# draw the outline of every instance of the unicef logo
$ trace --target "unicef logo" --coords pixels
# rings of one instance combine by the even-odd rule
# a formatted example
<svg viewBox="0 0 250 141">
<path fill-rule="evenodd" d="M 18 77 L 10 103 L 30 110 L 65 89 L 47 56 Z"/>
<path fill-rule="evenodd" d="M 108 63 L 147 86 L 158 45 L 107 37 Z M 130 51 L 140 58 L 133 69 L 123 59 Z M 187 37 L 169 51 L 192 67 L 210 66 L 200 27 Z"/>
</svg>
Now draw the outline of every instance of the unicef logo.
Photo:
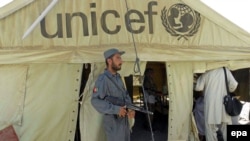
<svg viewBox="0 0 250 141">
<path fill-rule="evenodd" d="M 178 38 L 178 40 L 182 38 L 188 39 L 187 37 L 193 36 L 198 30 L 200 26 L 200 19 L 201 21 L 200 15 L 199 13 L 193 10 L 188 6 L 183 4 L 175 4 L 170 7 L 168 11 L 165 6 L 161 12 L 161 15 L 162 23 L 168 33 L 169 33 L 173 36 L 177 36 Z"/>
</svg>

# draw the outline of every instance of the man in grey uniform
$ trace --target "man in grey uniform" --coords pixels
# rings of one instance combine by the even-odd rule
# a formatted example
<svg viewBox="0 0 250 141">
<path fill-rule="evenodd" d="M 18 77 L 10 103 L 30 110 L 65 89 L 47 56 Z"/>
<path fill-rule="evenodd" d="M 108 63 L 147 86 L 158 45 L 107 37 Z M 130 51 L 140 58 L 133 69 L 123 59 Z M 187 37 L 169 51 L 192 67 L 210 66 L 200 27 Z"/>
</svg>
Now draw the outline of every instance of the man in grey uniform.
<svg viewBox="0 0 250 141">
<path fill-rule="evenodd" d="M 106 100 L 104 99 L 108 96 L 112 96 L 120 99 L 127 102 L 127 103 L 131 103 L 131 99 L 127 91 L 124 86 L 123 82 L 119 73 L 117 73 L 121 68 L 122 62 L 121 55 L 125 53 L 124 51 L 120 51 L 116 49 L 110 49 L 106 51 L 105 50 L 104 55 L 105 59 L 107 68 L 105 69 L 103 73 L 99 75 L 97 81 L 95 82 L 95 86 L 93 92 L 91 102 L 93 106 L 96 110 L 104 115 L 103 120 L 103 124 L 107 138 L 108 141 L 130 141 L 130 131 L 129 127 L 128 118 L 134 118 L 135 114 L 135 111 L 131 110 L 127 110 L 126 107 L 117 106 Z"/>
</svg>

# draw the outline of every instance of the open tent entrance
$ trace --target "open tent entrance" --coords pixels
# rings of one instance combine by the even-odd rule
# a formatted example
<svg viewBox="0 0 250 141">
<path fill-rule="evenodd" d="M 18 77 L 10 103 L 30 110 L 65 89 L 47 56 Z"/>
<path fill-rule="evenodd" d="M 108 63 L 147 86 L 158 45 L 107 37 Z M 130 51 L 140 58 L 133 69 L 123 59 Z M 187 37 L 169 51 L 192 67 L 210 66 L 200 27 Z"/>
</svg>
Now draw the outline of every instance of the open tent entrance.
<svg viewBox="0 0 250 141">
<path fill-rule="evenodd" d="M 166 71 L 166 67 L 165 62 L 147 62 L 145 70 L 149 68 L 153 69 L 153 79 L 157 89 L 162 95 L 156 96 L 156 100 L 154 113 L 152 126 L 154 131 L 154 139 L 158 141 L 163 141 L 167 140 L 167 138 L 168 132 L 167 134 L 168 126 L 168 110 L 169 106 L 168 101 L 167 78 Z M 147 114 L 139 112 L 136 112 L 135 123 L 132 133 L 131 138 L 132 141 L 144 141 L 151 140 L 151 134 L 150 129 L 148 126 L 148 119 Z M 144 83 L 140 81 L 139 76 L 133 75 L 128 76 L 130 77 L 125 77 L 125 80 L 127 88 L 132 97 L 133 101 L 133 104 L 145 108 L 145 103 L 142 85 Z M 142 72 L 142 75 L 144 75 L 144 72 Z M 144 86 L 144 90 L 145 92 L 145 88 Z"/>
</svg>

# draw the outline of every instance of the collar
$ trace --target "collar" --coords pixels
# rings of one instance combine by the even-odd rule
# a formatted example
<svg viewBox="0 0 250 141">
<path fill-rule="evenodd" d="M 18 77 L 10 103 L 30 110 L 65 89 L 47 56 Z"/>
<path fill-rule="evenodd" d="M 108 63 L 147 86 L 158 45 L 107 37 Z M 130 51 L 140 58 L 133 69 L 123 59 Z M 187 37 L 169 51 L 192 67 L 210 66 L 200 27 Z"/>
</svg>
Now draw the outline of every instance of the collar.
<svg viewBox="0 0 250 141">
<path fill-rule="evenodd" d="M 106 69 L 105 69 L 104 73 L 110 77 L 110 78 L 115 77 L 120 77 L 120 74 L 119 73 L 113 74 L 109 71 Z"/>
</svg>

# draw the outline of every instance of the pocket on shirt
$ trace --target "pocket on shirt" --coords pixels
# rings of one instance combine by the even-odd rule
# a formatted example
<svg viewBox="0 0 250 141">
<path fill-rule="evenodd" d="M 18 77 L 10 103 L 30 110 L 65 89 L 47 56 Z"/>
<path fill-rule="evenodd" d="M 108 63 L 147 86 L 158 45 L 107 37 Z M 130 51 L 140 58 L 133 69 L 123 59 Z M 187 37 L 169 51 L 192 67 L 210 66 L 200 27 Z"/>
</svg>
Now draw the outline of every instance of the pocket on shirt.
<svg viewBox="0 0 250 141">
<path fill-rule="evenodd" d="M 106 131 L 111 132 L 114 130 L 115 124 L 115 115 L 104 115 L 103 121 L 104 127 Z"/>
</svg>

